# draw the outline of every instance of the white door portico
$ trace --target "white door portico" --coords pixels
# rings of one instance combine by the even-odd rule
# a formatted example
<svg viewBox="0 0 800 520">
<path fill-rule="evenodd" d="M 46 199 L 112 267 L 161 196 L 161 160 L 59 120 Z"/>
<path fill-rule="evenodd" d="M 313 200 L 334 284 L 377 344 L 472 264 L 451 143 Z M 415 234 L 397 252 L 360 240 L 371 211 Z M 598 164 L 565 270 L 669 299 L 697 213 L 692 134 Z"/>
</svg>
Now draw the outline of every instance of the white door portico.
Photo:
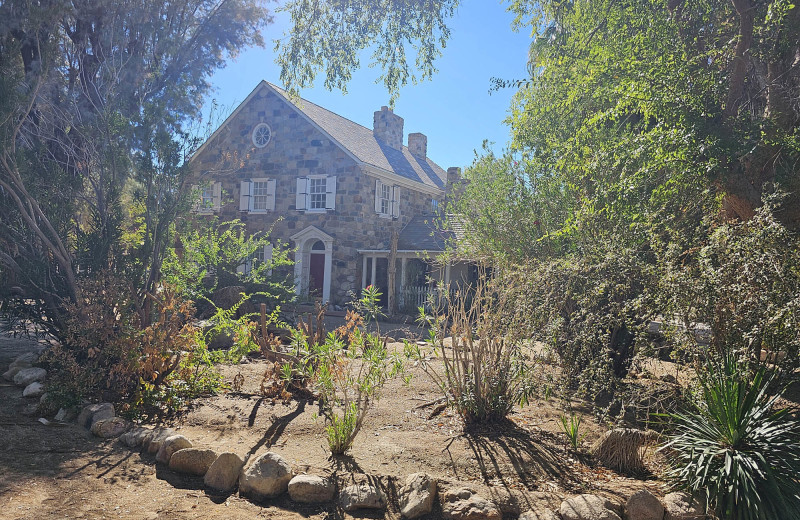
<svg viewBox="0 0 800 520">
<path fill-rule="evenodd" d="M 300 296 L 308 296 L 311 282 L 311 273 L 312 255 L 324 255 L 324 272 L 321 283 L 322 287 L 322 302 L 330 302 L 330 296 L 332 265 L 332 251 L 333 237 L 314 226 L 309 226 L 290 237 L 296 246 L 295 255 L 295 291 Z M 325 248 L 319 246 L 320 241 Z"/>
</svg>

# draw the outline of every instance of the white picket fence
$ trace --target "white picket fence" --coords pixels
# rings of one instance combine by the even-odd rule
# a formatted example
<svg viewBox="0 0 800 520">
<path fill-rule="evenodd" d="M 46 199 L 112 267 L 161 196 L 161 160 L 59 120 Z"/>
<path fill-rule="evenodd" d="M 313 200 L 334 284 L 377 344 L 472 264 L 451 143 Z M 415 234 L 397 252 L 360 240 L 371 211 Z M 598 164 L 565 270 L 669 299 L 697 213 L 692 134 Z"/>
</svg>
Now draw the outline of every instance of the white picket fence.
<svg viewBox="0 0 800 520">
<path fill-rule="evenodd" d="M 411 314 L 415 314 L 419 307 L 424 307 L 429 311 L 431 307 L 431 303 L 438 308 L 441 301 L 444 296 L 443 289 L 435 286 L 405 286 L 398 291 L 398 308 L 403 312 Z M 451 293 L 456 289 L 451 288 Z"/>
</svg>

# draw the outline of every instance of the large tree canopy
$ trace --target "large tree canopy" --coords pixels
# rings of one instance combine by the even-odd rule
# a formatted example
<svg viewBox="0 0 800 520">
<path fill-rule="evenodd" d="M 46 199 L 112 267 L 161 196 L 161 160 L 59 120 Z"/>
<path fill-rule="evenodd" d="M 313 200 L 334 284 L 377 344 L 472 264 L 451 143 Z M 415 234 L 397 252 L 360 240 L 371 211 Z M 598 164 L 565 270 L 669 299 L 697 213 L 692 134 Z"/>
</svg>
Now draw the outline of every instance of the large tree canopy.
<svg viewBox="0 0 800 520">
<path fill-rule="evenodd" d="M 186 0 L 151 2 L 90 0 L 58 1 L 0 1 L 0 240 L 0 263 L 5 280 L 19 285 L 28 298 L 46 302 L 52 325 L 66 299 L 78 298 L 78 275 L 110 269 L 126 275 L 143 306 L 156 281 L 169 234 L 167 230 L 179 207 L 185 174 L 185 123 L 199 114 L 202 97 L 209 91 L 208 77 L 245 46 L 264 44 L 259 30 L 271 19 L 261 0 Z"/>
</svg>

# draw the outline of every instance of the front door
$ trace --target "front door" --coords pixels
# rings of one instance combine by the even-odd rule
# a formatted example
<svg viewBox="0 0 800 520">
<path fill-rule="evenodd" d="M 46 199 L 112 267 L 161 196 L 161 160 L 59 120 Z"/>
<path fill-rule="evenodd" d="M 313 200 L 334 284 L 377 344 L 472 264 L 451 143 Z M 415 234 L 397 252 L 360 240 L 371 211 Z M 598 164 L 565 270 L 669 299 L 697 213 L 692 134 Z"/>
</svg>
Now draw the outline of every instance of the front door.
<svg viewBox="0 0 800 520">
<path fill-rule="evenodd" d="M 324 281 L 325 254 L 315 253 L 310 254 L 309 275 L 309 297 L 322 297 L 323 293 Z"/>
</svg>

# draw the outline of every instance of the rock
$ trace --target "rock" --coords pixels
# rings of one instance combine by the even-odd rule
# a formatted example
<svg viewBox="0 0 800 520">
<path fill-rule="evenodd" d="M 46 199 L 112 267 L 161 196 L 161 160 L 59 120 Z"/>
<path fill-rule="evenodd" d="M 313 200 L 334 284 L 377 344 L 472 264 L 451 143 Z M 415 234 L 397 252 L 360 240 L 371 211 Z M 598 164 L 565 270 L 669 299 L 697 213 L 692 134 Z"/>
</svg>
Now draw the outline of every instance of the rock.
<svg viewBox="0 0 800 520">
<path fill-rule="evenodd" d="M 149 442 L 147 441 L 148 437 L 145 437 L 142 444 L 147 453 L 152 454 L 157 454 L 165 440 L 169 437 L 177 434 L 172 428 L 155 429 L 153 433 L 149 438 Z"/>
<path fill-rule="evenodd" d="M 34 382 L 25 387 L 23 393 L 23 397 L 41 397 L 44 393 L 44 386 L 39 382 Z"/>
<path fill-rule="evenodd" d="M 561 520 L 559 515 L 553 511 L 549 509 L 538 511 L 528 511 L 519 516 L 519 520 Z"/>
<path fill-rule="evenodd" d="M 237 454 L 229 452 L 225 452 L 219 455 L 205 474 L 204 482 L 206 486 L 215 490 L 224 492 L 232 490 L 235 486 L 240 477 L 244 462 Z"/>
<path fill-rule="evenodd" d="M 476 494 L 472 488 L 466 487 L 452 488 L 444 492 L 441 497 L 443 518 L 453 520 L 501 520 L 502 513 L 496 504 Z"/>
<path fill-rule="evenodd" d="M 133 448 L 141 446 L 144 436 L 151 432 L 148 428 L 138 427 L 131 430 L 124 434 L 120 437 L 120 441 L 128 447 Z"/>
<path fill-rule="evenodd" d="M 702 504 L 696 499 L 689 494 L 684 492 L 675 492 L 665 495 L 664 500 L 665 515 L 663 520 L 698 520 L 705 517 Z"/>
<path fill-rule="evenodd" d="M 38 415 L 38 403 L 31 403 L 26 405 L 21 409 L 20 413 L 25 416 L 31 416 Z"/>
<path fill-rule="evenodd" d="M 27 352 L 16 357 L 10 365 L 17 365 L 21 366 L 26 365 L 29 367 L 38 360 L 39 354 L 35 352 Z"/>
<path fill-rule="evenodd" d="M 204 476 L 207 472 L 210 466 L 214 463 L 217 458 L 217 453 L 210 449 L 188 448 L 174 452 L 170 459 L 169 464 L 169 469 L 177 472 L 200 476 Z"/>
<path fill-rule="evenodd" d="M 91 427 L 91 433 L 102 438 L 113 438 L 118 437 L 130 428 L 130 423 L 121 417 L 111 417 L 113 418 L 99 420 L 93 423 Z"/>
<path fill-rule="evenodd" d="M 398 493 L 398 499 L 401 515 L 410 519 L 414 519 L 424 515 L 430 513 L 435 499 L 437 488 L 437 480 L 424 473 L 415 473 L 410 475 L 406 478 L 405 485 L 401 487 Z"/>
<path fill-rule="evenodd" d="M 286 492 L 293 473 L 291 466 L 278 454 L 271 452 L 267 452 L 256 459 L 247 469 L 242 471 L 239 480 L 239 487 L 240 495 L 248 496 L 257 500 L 274 497 Z"/>
<path fill-rule="evenodd" d="M 343 510 L 348 512 L 360 509 L 384 509 L 387 504 L 387 499 L 382 490 L 374 486 L 367 484 L 358 484 L 344 487 L 339 494 L 339 504 Z"/>
<path fill-rule="evenodd" d="M 327 502 L 333 499 L 335 492 L 335 487 L 333 482 L 326 478 L 315 475 L 303 475 L 294 476 L 288 483 L 288 493 L 292 500 L 296 502 L 307 503 L 320 503 Z"/>
<path fill-rule="evenodd" d="M 662 520 L 664 516 L 664 508 L 659 499 L 650 492 L 643 489 L 633 494 L 628 500 L 626 506 L 627 516 L 628 520 Z"/>
<path fill-rule="evenodd" d="M 614 505 L 609 501 L 596 495 L 586 494 L 583 494 L 571 497 L 562 502 L 559 511 L 563 520 L 621 520 L 618 514 L 611 510 Z"/>
<path fill-rule="evenodd" d="M 181 449 L 192 448 L 192 443 L 184 435 L 174 435 L 165 439 L 156 455 L 156 461 L 161 463 L 168 464 L 169 460 L 174 453 L 175 452 Z"/>
<path fill-rule="evenodd" d="M 78 416 L 77 423 L 80 426 L 90 430 L 94 423 L 100 420 L 109 419 L 115 417 L 113 404 L 106 402 L 103 403 L 93 404 L 84 407 Z"/>
<path fill-rule="evenodd" d="M 43 382 L 47 375 L 47 371 L 42 368 L 25 368 L 18 371 L 13 377 L 13 381 L 17 386 L 26 387 L 34 382 Z"/>
</svg>

